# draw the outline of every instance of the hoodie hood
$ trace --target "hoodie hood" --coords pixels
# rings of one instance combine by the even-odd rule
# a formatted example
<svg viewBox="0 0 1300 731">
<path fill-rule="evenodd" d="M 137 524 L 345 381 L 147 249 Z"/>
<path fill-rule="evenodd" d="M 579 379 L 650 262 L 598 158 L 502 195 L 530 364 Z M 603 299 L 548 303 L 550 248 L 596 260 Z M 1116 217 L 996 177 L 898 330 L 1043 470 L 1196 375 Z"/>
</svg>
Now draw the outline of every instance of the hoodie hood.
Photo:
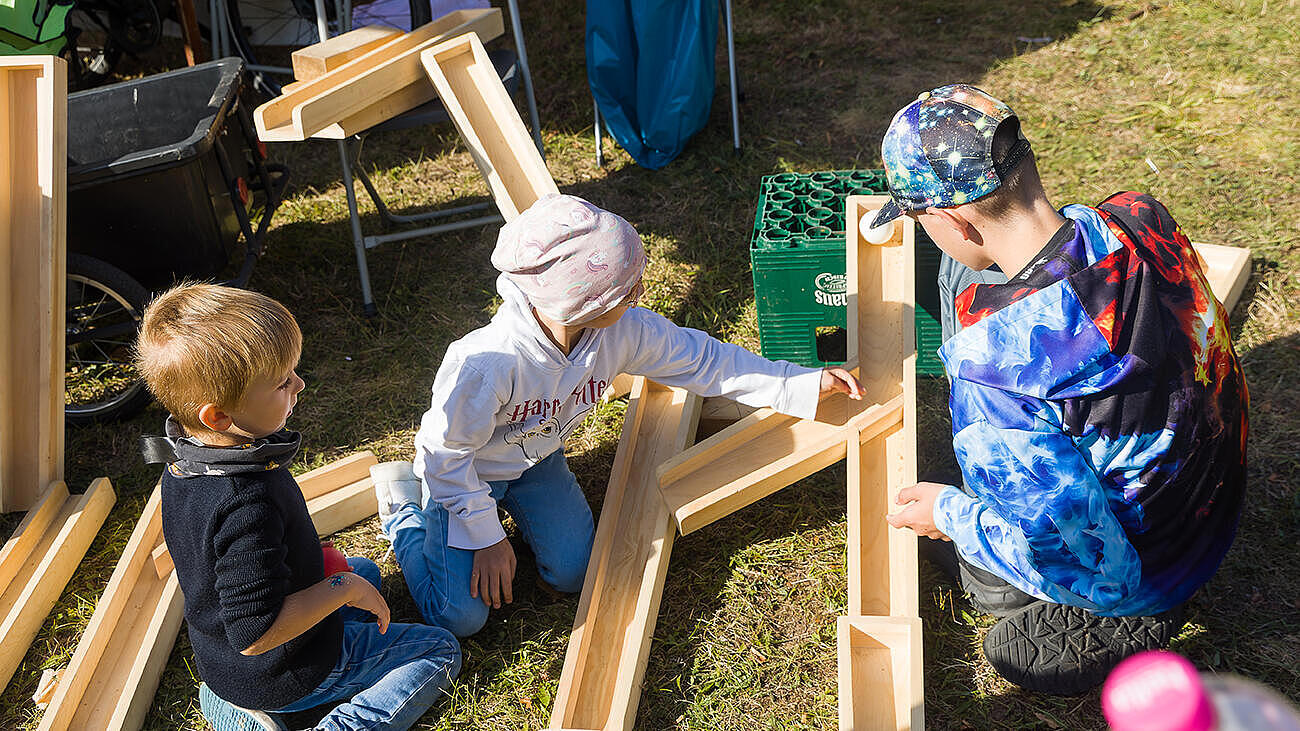
<svg viewBox="0 0 1300 731">
<path fill-rule="evenodd" d="M 1098 292 L 1079 293 L 1078 285 L 1092 286 L 1100 278 L 1081 276 L 1125 247 L 1094 208 L 1072 204 L 1060 212 L 1075 224 L 1075 237 L 1054 250 L 1043 252 L 1019 277 L 1001 285 L 981 285 L 977 297 L 987 312 L 949 339 L 938 352 L 950 379 L 966 380 L 1006 391 L 1042 399 L 1072 398 L 1096 394 L 1154 364 L 1145 361 L 1148 354 L 1114 349 L 1106 331 L 1113 330 L 1113 310 L 1108 328 L 1105 312 L 1093 312 L 1083 303 L 1098 300 Z M 1102 276 L 1100 282 L 1118 287 L 1121 283 Z"/>
<path fill-rule="evenodd" d="M 523 291 L 504 273 L 497 278 L 497 289 L 504 301 L 493 319 L 493 327 L 505 330 L 518 349 L 531 358 L 532 362 L 547 370 L 557 370 L 565 368 L 590 346 L 596 331 L 587 328 L 567 358 L 547 335 L 533 313 L 533 308 Z"/>
</svg>

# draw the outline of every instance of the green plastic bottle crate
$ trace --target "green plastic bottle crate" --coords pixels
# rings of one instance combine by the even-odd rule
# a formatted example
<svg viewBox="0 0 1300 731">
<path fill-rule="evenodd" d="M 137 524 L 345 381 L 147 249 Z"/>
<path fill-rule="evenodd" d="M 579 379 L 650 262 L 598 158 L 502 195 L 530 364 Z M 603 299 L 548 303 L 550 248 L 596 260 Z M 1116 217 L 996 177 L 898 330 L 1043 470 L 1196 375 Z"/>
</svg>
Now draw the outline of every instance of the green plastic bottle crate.
<svg viewBox="0 0 1300 731">
<path fill-rule="evenodd" d="M 762 354 L 769 359 L 784 359 L 811 367 L 842 363 L 845 359 L 846 295 L 845 252 L 845 200 L 847 196 L 881 194 L 888 190 L 882 170 L 816 172 L 810 174 L 782 173 L 762 178 L 750 250 Z M 915 269 L 917 275 L 915 329 L 918 354 L 916 372 L 926 375 L 943 375 L 943 368 L 935 353 L 942 343 L 937 290 L 939 251 L 918 226 Z"/>
</svg>

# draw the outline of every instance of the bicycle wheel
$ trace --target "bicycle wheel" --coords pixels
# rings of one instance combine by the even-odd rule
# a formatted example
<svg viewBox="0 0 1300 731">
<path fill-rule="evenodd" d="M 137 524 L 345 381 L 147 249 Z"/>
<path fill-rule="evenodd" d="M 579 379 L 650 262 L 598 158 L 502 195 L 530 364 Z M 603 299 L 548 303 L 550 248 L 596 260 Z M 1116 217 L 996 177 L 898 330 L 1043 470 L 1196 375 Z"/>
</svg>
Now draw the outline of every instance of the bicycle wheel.
<svg viewBox="0 0 1300 731">
<path fill-rule="evenodd" d="M 228 26 L 237 53 L 250 66 L 260 65 L 278 54 L 270 48 L 279 47 L 279 56 L 287 60 L 288 51 L 311 45 L 318 41 L 314 7 L 312 0 L 226 0 L 225 4 Z M 266 73 L 253 70 L 254 84 L 273 96 L 281 94 L 281 81 Z M 327 0 L 327 23 L 334 24 L 334 0 Z"/>
<path fill-rule="evenodd" d="M 121 270 L 93 257 L 69 253 L 67 260 L 65 395 L 65 417 L 72 424 L 89 424 L 128 418 L 142 409 L 152 398 L 136 373 L 132 360 L 132 350 L 142 313 L 151 295 L 142 285 Z"/>
</svg>

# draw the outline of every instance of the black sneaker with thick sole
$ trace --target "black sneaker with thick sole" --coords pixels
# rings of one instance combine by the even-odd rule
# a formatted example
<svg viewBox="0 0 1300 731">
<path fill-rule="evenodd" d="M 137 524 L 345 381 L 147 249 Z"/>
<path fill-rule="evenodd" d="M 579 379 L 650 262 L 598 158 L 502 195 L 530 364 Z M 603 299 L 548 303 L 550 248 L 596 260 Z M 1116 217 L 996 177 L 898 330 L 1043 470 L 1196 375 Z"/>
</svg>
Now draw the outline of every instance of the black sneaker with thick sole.
<svg viewBox="0 0 1300 731">
<path fill-rule="evenodd" d="M 1181 606 L 1161 615 L 1133 617 L 1101 617 L 1076 607 L 1038 601 L 1000 620 L 988 633 L 983 644 L 985 657 L 998 673 L 1012 683 L 1028 690 L 1057 695 L 1076 695 L 1097 687 L 1120 660 L 1144 650 L 1164 648 L 1184 623 Z"/>
</svg>

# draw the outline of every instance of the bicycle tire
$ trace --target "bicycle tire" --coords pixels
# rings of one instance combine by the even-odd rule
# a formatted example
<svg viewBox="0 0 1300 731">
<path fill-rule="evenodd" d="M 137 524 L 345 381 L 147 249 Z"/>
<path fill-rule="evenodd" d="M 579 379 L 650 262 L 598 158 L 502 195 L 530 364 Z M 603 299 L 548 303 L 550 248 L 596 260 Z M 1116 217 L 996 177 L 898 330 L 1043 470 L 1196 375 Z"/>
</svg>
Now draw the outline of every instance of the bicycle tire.
<svg viewBox="0 0 1300 731">
<path fill-rule="evenodd" d="M 116 267 L 90 256 L 70 252 L 67 256 L 66 350 L 65 373 L 65 419 L 71 424 L 82 425 L 123 420 L 136 414 L 153 400 L 144 383 L 135 373 L 131 354 L 142 313 L 151 296 L 150 292 L 132 277 Z M 113 333 L 101 338 L 93 337 L 96 329 Z M 132 323 L 125 333 L 118 332 L 128 323 Z"/>
</svg>

